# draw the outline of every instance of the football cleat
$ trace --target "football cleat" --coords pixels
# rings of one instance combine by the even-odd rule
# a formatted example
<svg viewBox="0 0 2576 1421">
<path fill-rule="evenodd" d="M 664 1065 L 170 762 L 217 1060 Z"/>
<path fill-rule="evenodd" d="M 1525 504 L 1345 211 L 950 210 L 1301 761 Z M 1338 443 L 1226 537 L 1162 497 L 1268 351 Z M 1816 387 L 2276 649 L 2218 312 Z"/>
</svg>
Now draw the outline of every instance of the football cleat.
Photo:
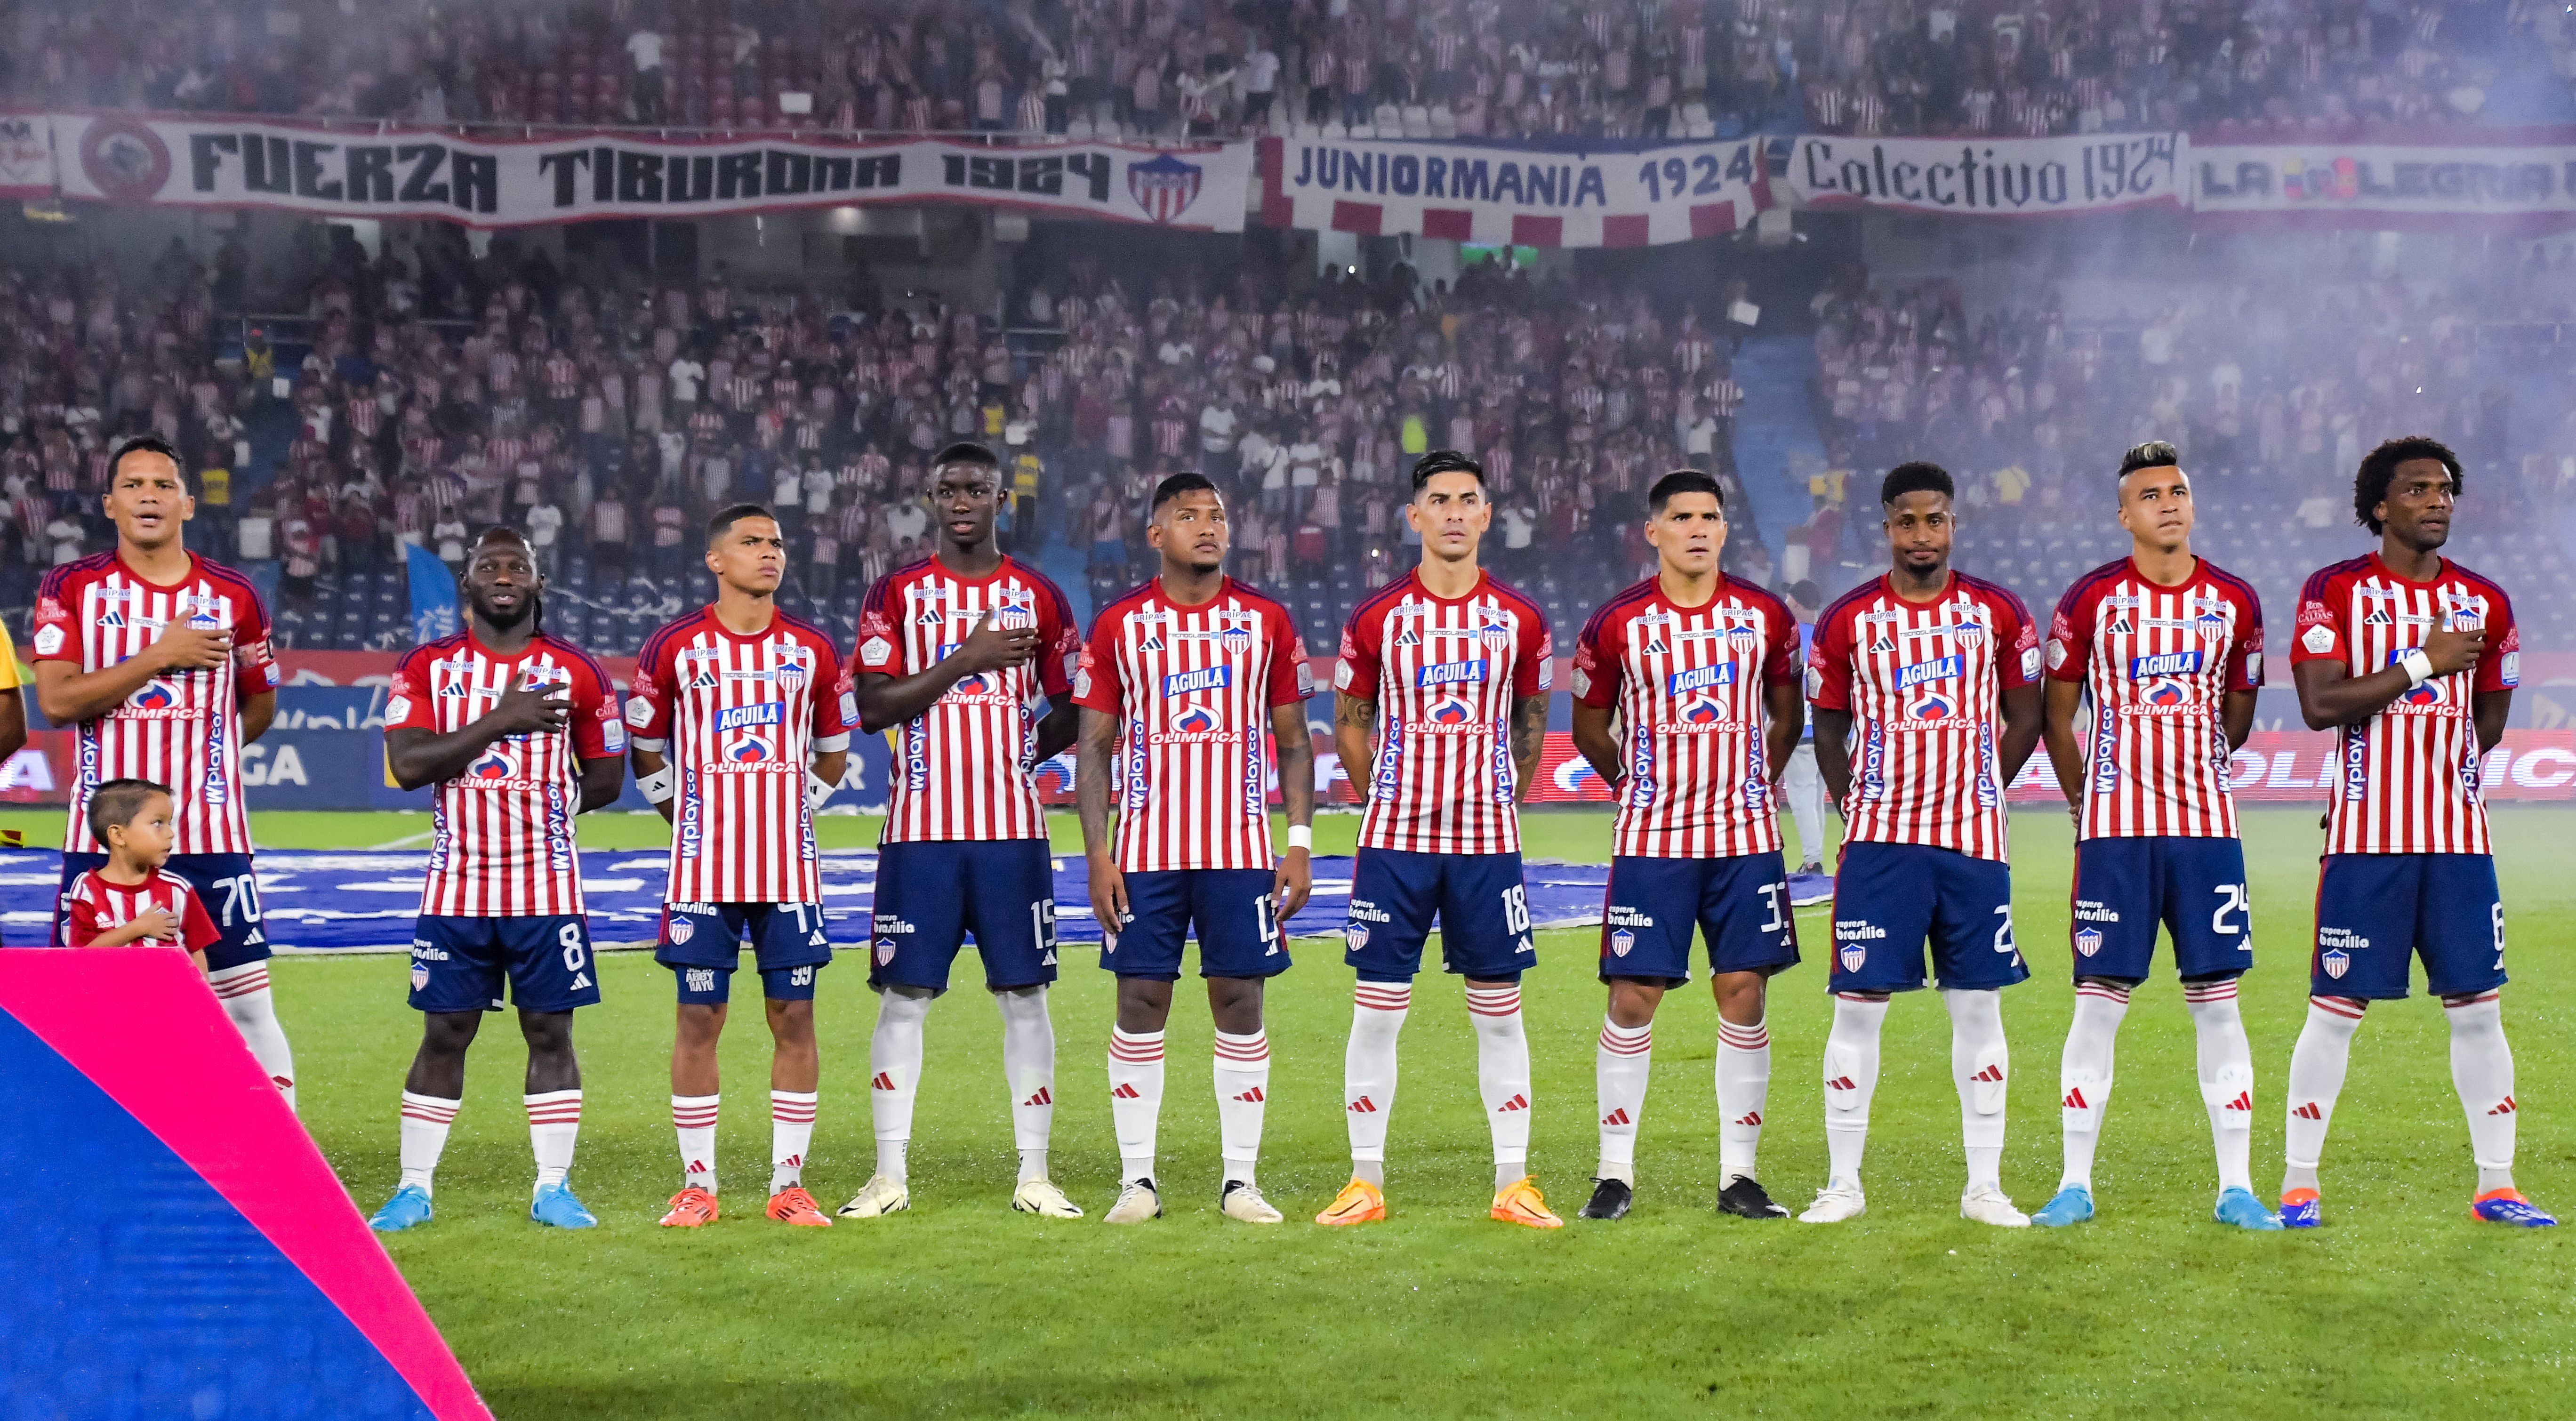
<svg viewBox="0 0 2576 1421">
<path fill-rule="evenodd" d="M 770 1220 L 802 1227 L 829 1227 L 833 1221 L 822 1213 L 815 1198 L 802 1185 L 794 1185 L 770 1196 L 765 1212 Z"/>
<path fill-rule="evenodd" d="M 2501 1223 L 2528 1228 L 2556 1226 L 2557 1219 L 2529 1204 L 2517 1190 L 2504 1188 L 2477 1195 L 2473 1203 L 2473 1217 L 2481 1221 Z"/>
<path fill-rule="evenodd" d="M 1789 1211 L 1774 1201 L 1751 1175 L 1738 1175 L 1721 1189 L 1716 1205 L 1720 1212 L 1750 1219 L 1767 1220 L 1789 1218 Z"/>
<path fill-rule="evenodd" d="M 1587 1202 L 1578 1212 L 1578 1217 L 1590 1220 L 1616 1220 L 1624 1217 L 1630 1209 L 1633 1198 L 1633 1189 L 1627 1182 L 1612 1178 L 1595 1179 L 1595 1189 Z"/>
<path fill-rule="evenodd" d="M 1384 1220 L 1389 1215 L 1382 1190 L 1377 1185 L 1355 1178 L 1346 1184 L 1327 1208 L 1316 1216 L 1316 1224 L 1328 1226 L 1345 1226 Z"/>
<path fill-rule="evenodd" d="M 1242 1222 L 1257 1224 L 1275 1224 L 1283 1221 L 1283 1215 L 1267 1201 L 1255 1184 L 1240 1180 L 1227 1180 L 1221 1192 L 1221 1211 L 1225 1217 Z"/>
<path fill-rule="evenodd" d="M 2213 1215 L 2216 1221 L 2251 1231 L 2279 1231 L 2285 1226 L 2279 1217 L 2263 1206 L 2248 1189 L 2232 1187 L 2221 1192 L 2215 1204 Z"/>
<path fill-rule="evenodd" d="M 394 1232 L 406 1230 L 430 1221 L 434 1215 L 430 1193 L 416 1185 L 403 1185 L 369 1220 L 369 1228 L 379 1232 Z"/>
<path fill-rule="evenodd" d="M 1847 1183 L 1836 1181 L 1819 1191 L 1815 1200 L 1798 1218 L 1804 1223 L 1837 1223 L 1861 1217 L 1866 1211 L 1865 1198 L 1858 1182 Z"/>
<path fill-rule="evenodd" d="M 1787 877 L 1790 900 L 1793 907 L 1802 907 L 1830 901 L 1833 895 L 1833 880 L 1818 866 L 1800 868 Z"/>
<path fill-rule="evenodd" d="M 2070 1226 L 2091 1220 L 2096 1212 L 2088 1187 L 2079 1185 L 2063 1186 L 2041 1209 L 2029 1216 L 2029 1223 L 2042 1227 L 2056 1228 Z"/>
<path fill-rule="evenodd" d="M 1961 1218 L 2003 1228 L 2029 1227 L 2032 1219 L 2019 1211 L 1999 1188 L 1989 1186 L 1963 1196 L 1960 1207 Z"/>
<path fill-rule="evenodd" d="M 574 1196 L 565 1183 L 558 1182 L 538 1187 L 533 1197 L 529 1214 L 530 1220 L 546 1226 L 568 1229 L 588 1229 L 598 1226 L 597 1218 Z"/>
<path fill-rule="evenodd" d="M 1082 1218 L 1084 1212 L 1066 1196 L 1063 1191 L 1048 1179 L 1021 1181 L 1012 1198 L 1011 1206 L 1015 1211 L 1053 1218 Z"/>
<path fill-rule="evenodd" d="M 694 1228 L 706 1226 L 717 1220 L 719 1213 L 717 1198 L 707 1190 L 690 1185 L 676 1194 L 669 1200 L 669 1210 L 659 1222 L 662 1227 Z"/>
<path fill-rule="evenodd" d="M 1160 1217 L 1162 1212 L 1158 1191 L 1150 1179 L 1138 1179 L 1125 1182 L 1112 1206 L 1102 1217 L 1103 1223 L 1122 1224 L 1145 1222 Z"/>
<path fill-rule="evenodd" d="M 908 1184 L 881 1174 L 871 1177 L 858 1193 L 837 1211 L 840 1217 L 855 1218 L 874 1218 L 909 1209 Z"/>
<path fill-rule="evenodd" d="M 1533 1177 L 1524 1176 L 1519 1180 L 1496 1194 L 1488 1216 L 1493 1219 L 1539 1229 L 1562 1228 L 1564 1221 L 1547 1208 Z"/>
<path fill-rule="evenodd" d="M 2284 1191 L 2278 1217 L 2285 1229 L 2311 1229 L 2321 1226 L 2321 1202 L 2318 1190 L 2301 1188 Z"/>
</svg>

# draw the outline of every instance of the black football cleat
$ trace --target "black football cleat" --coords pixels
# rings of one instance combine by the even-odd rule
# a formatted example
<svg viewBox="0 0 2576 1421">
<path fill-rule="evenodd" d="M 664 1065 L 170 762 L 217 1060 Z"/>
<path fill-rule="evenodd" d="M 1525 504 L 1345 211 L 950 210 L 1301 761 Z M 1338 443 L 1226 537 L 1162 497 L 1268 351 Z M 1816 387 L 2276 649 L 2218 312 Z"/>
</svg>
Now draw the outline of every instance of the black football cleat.
<svg viewBox="0 0 2576 1421">
<path fill-rule="evenodd" d="M 1773 1201 L 1759 1183 L 1750 1176 L 1738 1176 L 1721 1190 L 1716 1204 L 1720 1212 L 1757 1220 L 1786 1219 L 1790 1211 Z"/>
<path fill-rule="evenodd" d="M 1628 1213 L 1634 1195 L 1630 1184 L 1617 1179 L 1595 1179 L 1595 1189 L 1590 1198 L 1579 1212 L 1578 1217 L 1593 1220 L 1619 1220 Z"/>
</svg>

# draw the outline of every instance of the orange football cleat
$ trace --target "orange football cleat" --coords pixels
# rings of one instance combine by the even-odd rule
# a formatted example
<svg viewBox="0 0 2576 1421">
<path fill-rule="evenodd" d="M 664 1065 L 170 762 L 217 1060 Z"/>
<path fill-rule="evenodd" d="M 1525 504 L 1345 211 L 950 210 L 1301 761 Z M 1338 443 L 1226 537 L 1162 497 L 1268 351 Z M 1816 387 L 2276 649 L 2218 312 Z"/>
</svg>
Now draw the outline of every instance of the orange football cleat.
<svg viewBox="0 0 2576 1421">
<path fill-rule="evenodd" d="M 1532 1176 L 1525 1176 L 1495 1196 L 1490 1213 L 1490 1218 L 1533 1228 L 1551 1229 L 1563 1227 L 1563 1220 L 1548 1209 Z"/>
<path fill-rule="evenodd" d="M 659 1221 L 662 1227 L 695 1228 L 714 1223 L 719 1216 L 716 1196 L 701 1188 L 690 1185 L 671 1197 L 669 1212 Z"/>
<path fill-rule="evenodd" d="M 1386 1203 L 1380 1187 L 1356 1178 L 1346 1184 L 1329 1207 L 1315 1218 L 1318 1224 L 1328 1226 L 1347 1226 L 1387 1219 Z"/>
<path fill-rule="evenodd" d="M 816 1201 L 804 1187 L 797 1185 L 770 1196 L 766 1211 L 768 1219 L 792 1225 L 808 1227 L 828 1227 L 833 1222 L 820 1211 Z"/>
</svg>

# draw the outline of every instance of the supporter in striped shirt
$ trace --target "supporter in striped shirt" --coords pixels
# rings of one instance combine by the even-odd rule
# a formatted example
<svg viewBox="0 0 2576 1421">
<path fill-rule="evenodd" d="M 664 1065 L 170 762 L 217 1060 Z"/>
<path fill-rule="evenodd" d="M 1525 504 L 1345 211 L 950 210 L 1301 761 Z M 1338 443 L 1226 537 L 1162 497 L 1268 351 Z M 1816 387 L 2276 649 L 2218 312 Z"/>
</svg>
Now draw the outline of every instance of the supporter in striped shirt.
<svg viewBox="0 0 2576 1421">
<path fill-rule="evenodd" d="M 1999 990 L 2028 978 L 2013 938 L 2004 795 L 2039 739 L 2041 650 L 2022 602 L 2007 589 L 1951 570 L 1955 485 L 1945 469 L 1916 461 L 1891 469 L 1880 490 L 1893 568 L 1837 600 L 1820 618 L 1808 678 L 1820 772 L 1843 815 L 1846 830 L 1834 887 L 1834 1012 L 1823 1068 L 1831 1176 L 1802 1220 L 1838 1223 L 1866 1210 L 1859 1173 L 1878 1070 L 1879 1039 L 1891 993 L 1922 988 L 1927 941 L 1936 981 L 1952 1020 L 1952 1062 L 1968 1166 L 1961 1216 L 2001 1227 L 2028 1225 L 1999 1186 L 2008 1060 Z"/>
<path fill-rule="evenodd" d="M 1248 1223 L 1280 1222 L 1254 1181 L 1270 1068 L 1262 1010 L 1265 980 L 1290 966 L 1283 927 L 1308 898 L 1314 775 L 1305 703 L 1312 690 L 1304 646 L 1286 607 L 1223 574 L 1231 537 L 1223 500 L 1205 475 L 1184 471 L 1161 480 L 1154 493 L 1146 540 L 1160 555 L 1160 575 L 1101 610 L 1075 679 L 1074 698 L 1082 708 L 1078 792 L 1094 915 L 1103 926 L 1102 966 L 1118 975 L 1116 1019 L 1109 1050 L 1111 1108 L 1120 1147 L 1122 1190 L 1106 1222 L 1137 1222 L 1160 1215 L 1152 1164 L 1163 1088 L 1165 1030 L 1187 937 L 1196 936 L 1216 1034 L 1214 1076 L 1221 1131 L 1221 1213 Z M 1289 829 L 1288 851 L 1273 859 L 1263 735 L 1275 744 L 1275 770 Z M 1118 779 L 1115 839 L 1111 826 L 1113 778 Z"/>
<path fill-rule="evenodd" d="M 2068 1226 L 2093 1217 L 2092 1166 L 2113 1077 L 2115 1040 L 2133 989 L 2149 975 L 2158 923 L 2165 927 L 2198 1039 L 2199 1084 L 2218 1156 L 2217 1221 L 2252 1230 L 2278 1229 L 2280 1223 L 2252 1194 L 2249 1159 L 2253 1067 L 2236 1000 L 2236 980 L 2253 961 L 2245 870 L 2228 779 L 2228 758 L 2250 732 L 2262 676 L 2263 635 L 2259 599 L 2250 585 L 2192 554 L 2193 490 L 2173 445 L 2158 441 L 2129 449 L 2115 478 L 2118 520 L 2134 540 L 2131 555 L 2080 578 L 2060 601 L 2047 639 L 2044 734 L 2055 775 L 2076 816 L 2078 843 L 2069 941 L 2077 994 L 2060 1079 L 2065 1165 L 2058 1193 L 2032 1219 L 2042 1226 Z"/>
<path fill-rule="evenodd" d="M 1774 801 L 1775 786 L 1803 727 L 1798 623 L 1779 597 L 1718 571 L 1728 528 L 1720 485 L 1702 470 L 1668 472 L 1650 491 L 1644 537 L 1657 553 L 1658 574 L 1619 593 L 1588 621 L 1578 641 L 1572 668 L 1573 743 L 1613 790 L 1619 806 L 1599 962 L 1609 1001 L 1595 1062 L 1601 1142 L 1596 1188 L 1581 1217 L 1616 1220 L 1632 1203 L 1636 1135 L 1648 1084 L 1653 1018 L 1666 990 L 1688 981 L 1693 926 L 1706 944 L 1719 1016 L 1716 1074 L 1721 1144 L 1720 1210 L 1750 1218 L 1786 1217 L 1755 1180 L 1754 1162 L 1770 1072 L 1765 979 L 1798 961 Z"/>
<path fill-rule="evenodd" d="M 600 1001 L 582 897 L 573 816 L 614 803 L 623 785 L 626 736 L 613 686 L 597 661 L 541 629 L 543 580 L 530 540 L 513 528 L 494 528 L 479 540 L 460 583 L 466 630 L 415 649 L 400 664 L 385 707 L 388 771 L 403 789 L 434 787 L 432 844 L 412 953 L 410 1005 L 424 1014 L 424 1032 L 399 1102 L 401 1173 L 397 1191 L 369 1222 L 379 1231 L 399 1231 L 430 1220 L 434 1172 L 462 1096 L 466 1056 L 486 1011 L 500 1010 L 505 976 L 528 1052 L 524 1100 L 538 1172 L 529 1217 L 556 1227 L 588 1228 L 597 1222 L 567 1188 L 583 1097 L 571 1032 L 572 1011 Z"/>
<path fill-rule="evenodd" d="M 899 731 L 873 909 L 871 985 L 882 999 L 870 1053 L 877 1172 L 840 1213 L 866 1219 L 908 1208 L 908 1151 L 930 1002 L 947 989 L 953 960 L 971 932 L 1004 1023 L 1002 1050 L 1020 1164 L 1013 1209 L 1049 1217 L 1081 1217 L 1081 1212 L 1047 1176 L 1056 1051 L 1046 992 L 1057 976 L 1052 870 L 1037 783 L 1038 768 L 1073 744 L 1078 721 L 1070 684 L 1081 641 L 1063 593 L 1039 571 L 1002 554 L 995 539 L 1005 475 L 991 449 L 960 442 L 941 449 L 933 461 L 928 501 L 935 516 L 937 553 L 878 579 L 863 601 L 852 665 L 860 731 Z"/>
<path fill-rule="evenodd" d="M 2346 1071 L 2351 1041 L 2370 1001 L 2407 995 L 2412 957 L 2422 956 L 2428 990 L 2442 998 L 2450 1031 L 2453 1081 L 2465 1112 L 2477 1175 L 2476 1218 L 2522 1226 L 2554 1224 L 2513 1187 L 2516 1101 L 2512 1058 L 2500 1022 L 2506 933 L 2479 776 L 2482 757 L 2502 738 L 2519 675 L 2519 639 L 2511 603 L 2499 585 L 2441 556 L 2462 488 L 2461 464 L 2452 450 L 2426 437 L 2387 440 L 2362 458 L 2355 481 L 2355 517 L 2382 541 L 2378 551 L 2316 572 L 2303 590 L 2291 663 L 2308 727 L 2338 730 L 2338 776 L 2331 793 L 2318 895 L 2310 1010 L 2291 1059 L 2282 1219 L 2293 1228 L 2320 1223 L 2317 1164 Z"/>
</svg>

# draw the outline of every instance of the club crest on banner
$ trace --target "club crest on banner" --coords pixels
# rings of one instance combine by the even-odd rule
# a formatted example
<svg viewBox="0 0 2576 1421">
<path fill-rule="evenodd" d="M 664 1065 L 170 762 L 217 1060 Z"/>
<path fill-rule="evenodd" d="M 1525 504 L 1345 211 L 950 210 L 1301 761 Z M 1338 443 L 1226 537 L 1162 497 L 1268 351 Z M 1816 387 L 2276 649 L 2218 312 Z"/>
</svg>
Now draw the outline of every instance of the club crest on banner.
<svg viewBox="0 0 2576 1421">
<path fill-rule="evenodd" d="M 1177 219 L 1198 197 L 1204 182 L 1204 169 L 1199 165 L 1185 162 L 1166 151 L 1148 161 L 1131 164 L 1128 171 L 1128 188 L 1132 198 L 1156 223 L 1168 223 Z"/>
</svg>

